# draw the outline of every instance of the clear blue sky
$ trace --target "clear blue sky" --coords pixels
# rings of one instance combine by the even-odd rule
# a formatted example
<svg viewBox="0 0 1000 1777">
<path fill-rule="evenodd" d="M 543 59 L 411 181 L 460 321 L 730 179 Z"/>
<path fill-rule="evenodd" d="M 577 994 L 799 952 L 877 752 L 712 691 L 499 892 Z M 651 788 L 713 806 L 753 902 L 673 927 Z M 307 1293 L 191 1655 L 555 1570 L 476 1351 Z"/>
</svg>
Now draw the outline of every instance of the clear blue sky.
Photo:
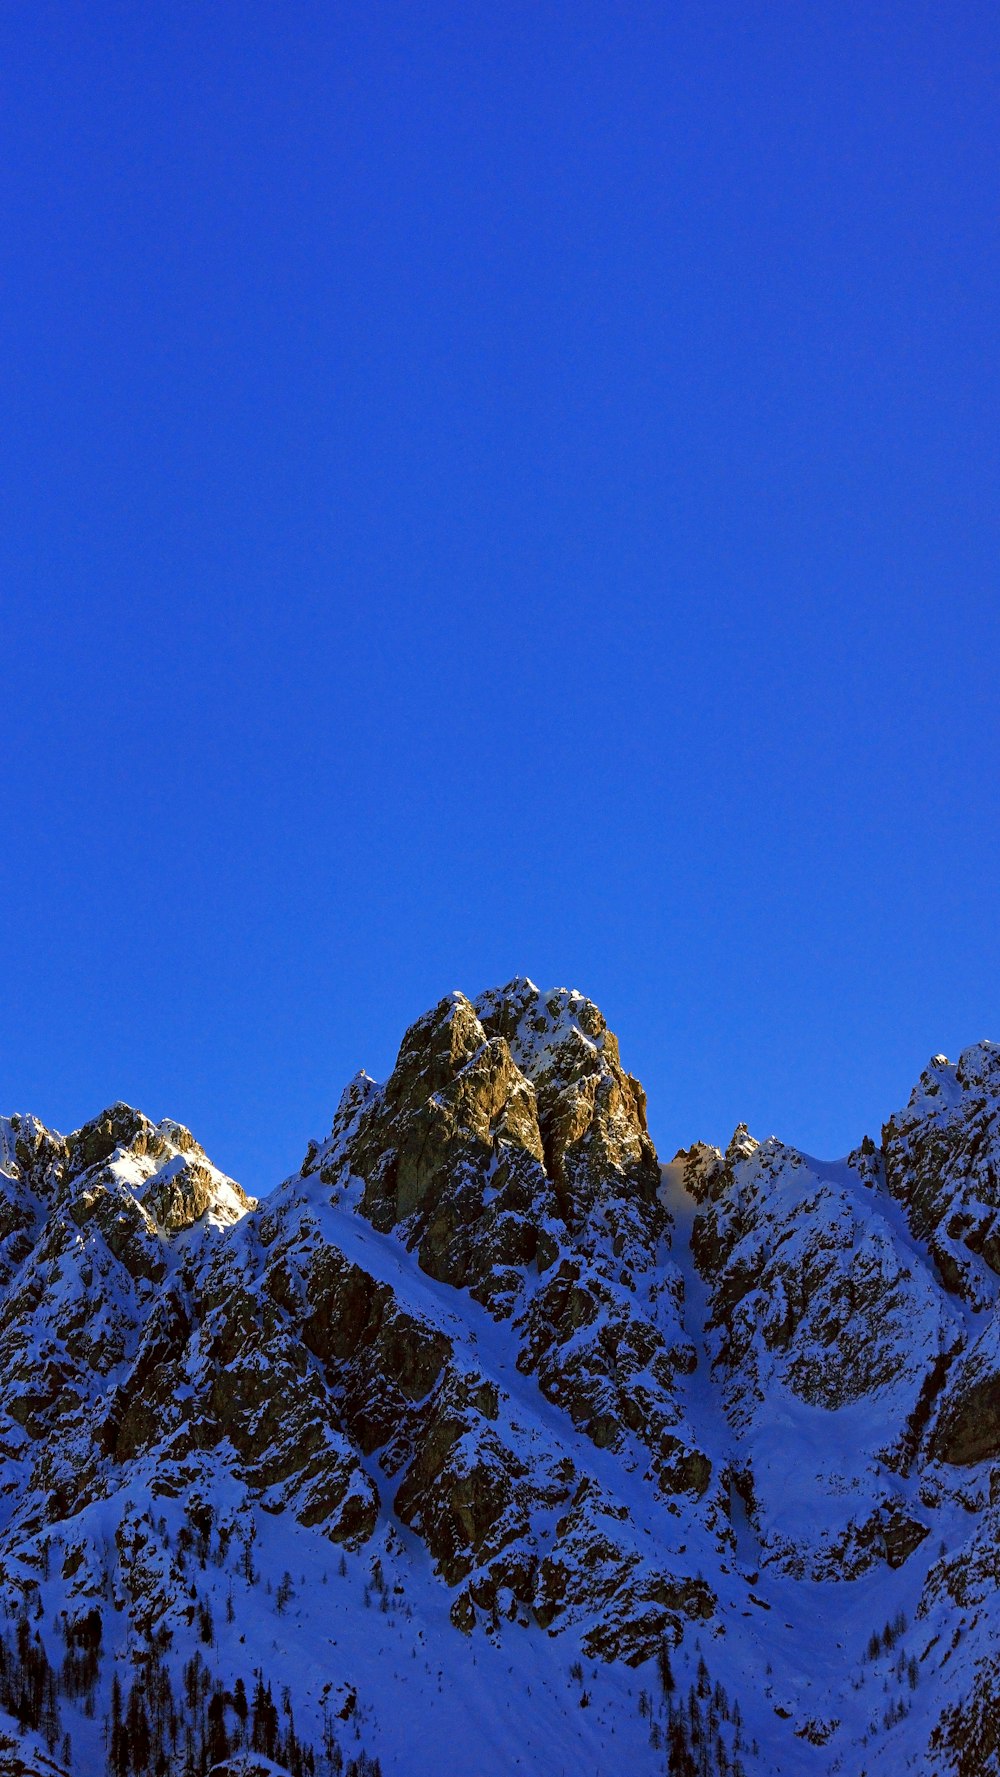
<svg viewBox="0 0 1000 1777">
<path fill-rule="evenodd" d="M 832 1156 L 901 1103 L 930 1053 L 998 1035 L 998 12 L 995 4 L 547 3 L 52 4 L 10 0 L 0 15 L 2 215 L 2 929 L 6 980 L 0 1102 L 69 1129 L 118 1096 L 189 1123 L 218 1161 L 259 1191 L 294 1167 L 358 1065 L 384 1076 L 406 1022 L 455 985 L 473 993 L 516 972 L 584 989 L 601 1004 L 649 1093 L 653 1133 L 664 1154 L 698 1136 L 725 1142 L 737 1119 Z"/>
</svg>

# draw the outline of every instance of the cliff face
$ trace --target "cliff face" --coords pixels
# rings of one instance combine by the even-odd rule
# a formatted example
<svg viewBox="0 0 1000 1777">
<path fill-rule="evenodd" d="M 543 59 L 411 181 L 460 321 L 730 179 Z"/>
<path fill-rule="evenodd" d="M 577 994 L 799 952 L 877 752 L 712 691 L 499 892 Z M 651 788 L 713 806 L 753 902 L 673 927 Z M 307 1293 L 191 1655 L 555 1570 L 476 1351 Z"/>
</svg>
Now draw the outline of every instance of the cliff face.
<svg viewBox="0 0 1000 1777">
<path fill-rule="evenodd" d="M 573 992 L 540 993 L 524 979 L 471 1000 L 454 993 L 408 1029 L 389 1080 L 357 1076 L 300 1169 L 258 1205 L 213 1166 L 192 1136 L 118 1104 L 68 1138 L 12 1117 L 0 1123 L 0 1703 L 18 1717 L 12 1674 L 29 1656 L 50 1665 L 61 1700 L 9 1723 L 18 1757 L 40 1770 L 102 1771 L 111 1739 L 112 1678 L 134 1710 L 122 1771 L 137 1764 L 142 1710 L 169 1742 L 169 1711 L 153 1694 L 171 1664 L 218 1767 L 263 1728 L 241 1719 L 237 1681 L 264 1672 L 282 1706 L 268 1749 L 288 1770 L 378 1755 L 386 1772 L 468 1769 L 455 1728 L 476 1740 L 475 1768 L 967 1773 L 996 1769 L 992 1671 L 1000 1632 L 1000 1049 L 979 1044 L 953 1067 L 939 1056 L 876 1143 L 824 1164 L 739 1128 L 725 1153 L 697 1144 L 660 1168 L 646 1126 L 643 1088 L 622 1068 L 617 1042 L 592 1002 Z M 100 1628 L 89 1692 L 65 1665 Z"/>
</svg>

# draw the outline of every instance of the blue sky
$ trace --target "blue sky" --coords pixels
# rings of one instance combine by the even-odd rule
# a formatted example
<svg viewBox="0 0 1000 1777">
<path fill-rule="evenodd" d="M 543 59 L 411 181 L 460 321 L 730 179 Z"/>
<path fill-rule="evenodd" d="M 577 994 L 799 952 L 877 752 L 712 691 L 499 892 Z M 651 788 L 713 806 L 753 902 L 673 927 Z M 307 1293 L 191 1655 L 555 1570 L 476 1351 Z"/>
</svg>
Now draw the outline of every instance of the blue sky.
<svg viewBox="0 0 1000 1777">
<path fill-rule="evenodd" d="M 698 1136 L 725 1142 L 738 1118 L 830 1157 L 900 1104 L 928 1055 L 1000 1032 L 997 1004 L 998 12 L 984 5 L 386 4 L 10 4 L 0 16 L 3 494 L 0 562 L 5 830 L 0 869 L 7 989 L 0 1050 L 0 1102 L 69 1129 L 117 1096 L 189 1123 L 217 1161 L 259 1191 L 294 1167 L 358 1065 L 384 1076 L 406 1023 L 455 985 L 472 994 L 517 972 L 582 988 L 601 1004 L 649 1093 L 652 1131 L 664 1154 Z"/>
</svg>

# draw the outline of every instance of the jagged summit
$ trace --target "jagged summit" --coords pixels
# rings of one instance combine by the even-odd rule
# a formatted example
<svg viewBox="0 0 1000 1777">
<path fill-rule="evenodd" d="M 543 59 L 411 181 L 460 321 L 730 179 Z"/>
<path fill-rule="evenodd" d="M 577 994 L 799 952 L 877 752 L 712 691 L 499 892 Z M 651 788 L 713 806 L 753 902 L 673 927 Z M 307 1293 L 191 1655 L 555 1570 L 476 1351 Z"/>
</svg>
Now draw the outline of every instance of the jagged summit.
<svg viewBox="0 0 1000 1777">
<path fill-rule="evenodd" d="M 377 1750 L 386 1777 L 465 1771 L 454 1722 L 469 1720 L 483 1777 L 562 1767 L 611 1773 L 699 1769 L 732 1777 L 896 1777 L 993 1777 L 1000 1752 L 1000 1574 L 1000 1049 L 984 1042 L 926 1069 L 906 1106 L 842 1162 L 824 1163 L 740 1125 L 724 1152 L 696 1142 L 661 1170 L 646 1125 L 645 1098 L 599 1008 L 575 990 L 540 991 L 523 976 L 472 998 L 452 992 L 407 1028 L 388 1080 L 358 1074 L 343 1092 L 330 1135 L 258 1205 L 215 1168 L 187 1129 L 116 1103 L 66 1138 L 29 1117 L 0 1119 L 0 1596 L 0 1767 L 6 1708 L 24 1766 L 79 1776 L 144 1769 L 113 1725 L 112 1677 L 139 1745 L 142 1722 L 176 1764 L 189 1745 L 222 1773 L 241 1736 L 295 1777 L 324 1772 Z M 64 1757 L 52 1725 L 60 1709 L 74 1741 Z M 241 1718 L 237 1678 L 250 1690 L 271 1682 Z"/>
<path fill-rule="evenodd" d="M 431 1206 L 456 1167 L 465 1180 L 478 1173 L 484 1190 L 496 1164 L 519 1149 L 537 1161 L 561 1219 L 572 1223 L 588 1215 L 599 1195 L 638 1195 L 652 1203 L 658 1183 L 658 1164 L 646 1124 L 645 1095 L 637 1080 L 622 1069 L 617 1042 L 597 1007 L 581 994 L 561 989 L 542 995 L 527 978 L 518 978 L 471 1001 L 458 991 L 449 995 L 407 1029 L 391 1076 L 382 1088 L 359 1074 L 341 1101 L 326 1159 L 351 1132 L 352 1152 L 366 1186 L 363 1209 L 378 1226 L 389 1226 Z"/>
<path fill-rule="evenodd" d="M 881 1133 L 887 1187 L 902 1203 L 915 1234 L 925 1240 L 944 1283 L 977 1307 L 991 1306 L 996 1300 L 995 1278 L 1000 1265 L 1000 1045 L 985 1040 L 964 1050 L 954 1065 L 941 1056 L 934 1057 L 911 1094 L 906 1109 L 889 1118 Z"/>
<path fill-rule="evenodd" d="M 168 1118 L 155 1125 L 141 1112 L 119 1100 L 66 1138 L 29 1115 L 0 1118 L 0 1170 L 10 1185 L 39 1199 L 65 1203 L 71 1198 L 83 1212 L 123 1215 L 134 1225 L 142 1224 L 153 1238 L 184 1233 L 198 1222 L 218 1227 L 230 1225 L 253 1207 L 254 1200 L 214 1165 L 186 1127 Z M 125 1198 L 132 1198 L 142 1211 L 136 1224 L 135 1209 Z"/>
</svg>

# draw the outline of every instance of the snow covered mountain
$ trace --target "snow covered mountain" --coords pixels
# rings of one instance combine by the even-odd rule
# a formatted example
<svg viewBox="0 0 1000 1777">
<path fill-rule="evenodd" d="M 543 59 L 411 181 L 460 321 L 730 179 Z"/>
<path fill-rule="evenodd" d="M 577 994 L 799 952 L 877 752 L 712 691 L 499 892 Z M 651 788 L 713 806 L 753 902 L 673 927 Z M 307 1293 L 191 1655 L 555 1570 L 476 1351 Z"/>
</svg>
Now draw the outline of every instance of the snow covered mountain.
<svg viewBox="0 0 1000 1777">
<path fill-rule="evenodd" d="M 598 1008 L 576 992 L 541 993 L 523 978 L 471 1001 L 456 992 L 411 1026 L 384 1086 L 360 1073 L 345 1090 L 326 1141 L 311 1143 L 300 1171 L 257 1204 L 212 1165 L 188 1131 L 117 1104 L 66 1139 L 27 1116 L 0 1120 L 0 1771 L 60 1774 L 163 1772 L 533 1773 L 987 1774 L 1000 1768 L 1000 1047 L 986 1043 L 928 1066 L 906 1107 L 842 1162 L 826 1163 L 738 1128 L 725 1154 L 697 1143 L 661 1168 L 647 1132 L 644 1098 Z"/>
</svg>

